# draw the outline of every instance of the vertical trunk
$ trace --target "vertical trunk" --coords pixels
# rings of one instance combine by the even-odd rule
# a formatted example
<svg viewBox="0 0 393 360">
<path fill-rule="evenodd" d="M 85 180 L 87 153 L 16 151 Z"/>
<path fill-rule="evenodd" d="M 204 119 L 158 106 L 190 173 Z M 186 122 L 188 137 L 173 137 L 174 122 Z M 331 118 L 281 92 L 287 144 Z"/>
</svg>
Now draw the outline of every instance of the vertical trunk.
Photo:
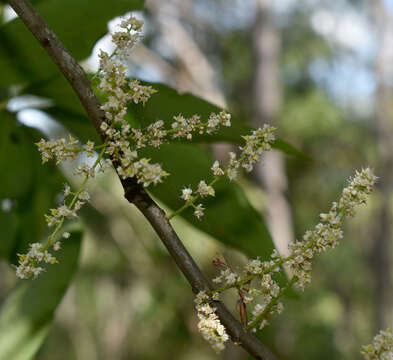
<svg viewBox="0 0 393 360">
<path fill-rule="evenodd" d="M 376 283 L 375 302 L 376 300 L 376 324 L 379 329 L 384 328 L 388 326 L 388 318 L 390 310 L 389 302 L 391 295 L 391 280 L 389 263 L 391 260 L 390 252 L 391 248 L 390 244 L 393 238 L 392 223 L 392 215 L 390 209 L 390 201 L 393 191 L 393 86 L 391 82 L 393 71 L 393 17 L 384 6 L 382 0 L 374 0 L 374 12 L 375 20 L 379 42 L 379 49 L 375 64 L 376 77 L 378 82 L 376 96 L 377 138 L 380 156 L 380 164 L 378 172 L 380 179 L 381 205 L 378 220 L 372 262 Z"/>
<path fill-rule="evenodd" d="M 272 16 L 270 8 L 270 1 L 266 0 L 257 0 L 257 17 L 253 37 L 256 67 L 254 95 L 255 107 L 255 122 L 256 126 L 261 126 L 265 123 L 269 123 L 277 126 L 281 103 L 281 94 L 279 78 L 280 35 L 272 20 Z M 267 192 L 268 198 L 268 207 L 267 222 L 274 241 L 279 252 L 284 255 L 288 254 L 288 244 L 293 241 L 293 227 L 290 207 L 285 195 L 287 188 L 287 179 L 285 169 L 285 162 L 282 153 L 276 152 L 270 152 L 266 154 L 265 160 L 263 165 L 257 167 L 256 172 L 258 179 L 264 186 Z"/>
<path fill-rule="evenodd" d="M 181 66 L 177 69 L 176 84 L 179 90 L 191 92 L 221 107 L 226 107 L 226 102 L 221 90 L 216 86 L 215 73 L 207 58 L 197 44 L 183 26 L 180 20 L 180 14 L 175 7 L 170 6 L 166 9 L 164 4 L 159 0 L 147 0 L 146 7 L 154 14 L 162 34 L 175 54 L 178 61 Z M 167 16 L 162 16 L 161 13 L 164 8 L 167 12 Z"/>
</svg>

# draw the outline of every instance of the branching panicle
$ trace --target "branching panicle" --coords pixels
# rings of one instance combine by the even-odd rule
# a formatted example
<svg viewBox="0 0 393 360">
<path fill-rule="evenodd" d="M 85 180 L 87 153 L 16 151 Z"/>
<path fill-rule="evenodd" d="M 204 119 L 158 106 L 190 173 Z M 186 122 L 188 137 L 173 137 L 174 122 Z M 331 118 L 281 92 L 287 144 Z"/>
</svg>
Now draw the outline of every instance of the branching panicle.
<svg viewBox="0 0 393 360">
<path fill-rule="evenodd" d="M 272 254 L 269 261 L 262 261 L 258 258 L 250 260 L 243 268 L 243 277 L 227 267 L 220 271 L 220 275 L 212 281 L 223 284 L 221 288 L 216 289 L 212 293 L 220 293 L 229 289 L 235 288 L 241 291 L 243 301 L 250 303 L 258 296 L 262 296 L 262 302 L 255 305 L 251 313 L 253 317 L 248 324 L 248 329 L 253 330 L 257 327 L 262 328 L 268 324 L 268 319 L 275 313 L 280 313 L 283 309 L 283 305 L 279 300 L 291 286 L 295 286 L 302 290 L 311 280 L 312 261 L 315 255 L 337 246 L 339 241 L 343 236 L 342 228 L 344 219 L 355 215 L 355 209 L 357 205 L 365 204 L 368 196 L 373 190 L 376 178 L 371 169 L 367 168 L 360 171 L 356 171 L 355 176 L 349 181 L 349 185 L 345 187 L 338 202 L 334 202 L 329 212 L 320 215 L 321 221 L 313 230 L 306 232 L 301 241 L 296 241 L 289 245 L 290 255 L 286 257 L 281 257 L 275 249 Z M 274 274 L 280 271 L 282 265 L 288 266 L 292 274 L 292 278 L 285 287 L 281 288 L 274 279 Z M 255 283 L 254 279 L 258 278 L 259 282 Z"/>
</svg>

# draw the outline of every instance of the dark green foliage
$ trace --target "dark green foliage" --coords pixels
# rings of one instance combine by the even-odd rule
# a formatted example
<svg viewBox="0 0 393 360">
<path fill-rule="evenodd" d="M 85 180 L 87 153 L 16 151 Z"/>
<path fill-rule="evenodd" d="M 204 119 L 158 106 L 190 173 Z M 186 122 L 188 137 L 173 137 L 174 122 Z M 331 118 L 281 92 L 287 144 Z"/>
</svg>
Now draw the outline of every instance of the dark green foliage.
<svg viewBox="0 0 393 360">
<path fill-rule="evenodd" d="M 89 56 L 96 41 L 107 32 L 107 22 L 111 19 L 132 10 L 141 10 L 143 6 L 143 0 L 116 0 L 109 7 L 107 1 L 101 0 L 91 0 L 87 1 L 75 0 L 65 1 L 40 1 L 36 9 L 53 30 L 66 47 L 77 60 L 81 60 Z M 18 84 L 24 85 L 36 82 L 41 82 L 51 78 L 59 72 L 46 53 L 18 18 L 0 27 L 0 66 L 2 73 L 0 80 L 0 87 Z"/>
<path fill-rule="evenodd" d="M 0 178 L 0 201 L 5 201 L 11 205 L 10 211 L 0 211 L 0 225 L 4 230 L 0 244 L 0 257 L 16 262 L 16 253 L 25 253 L 28 243 L 39 242 L 47 230 L 46 224 L 43 216 L 54 203 L 54 196 L 62 189 L 63 178 L 57 168 L 50 166 L 42 166 L 40 156 L 34 143 L 39 141 L 41 136 L 36 130 L 29 128 L 18 123 L 12 114 L 4 112 L 0 114 L 0 145 L 1 149 L 0 156 L 0 172 L 5 175 Z"/>
</svg>

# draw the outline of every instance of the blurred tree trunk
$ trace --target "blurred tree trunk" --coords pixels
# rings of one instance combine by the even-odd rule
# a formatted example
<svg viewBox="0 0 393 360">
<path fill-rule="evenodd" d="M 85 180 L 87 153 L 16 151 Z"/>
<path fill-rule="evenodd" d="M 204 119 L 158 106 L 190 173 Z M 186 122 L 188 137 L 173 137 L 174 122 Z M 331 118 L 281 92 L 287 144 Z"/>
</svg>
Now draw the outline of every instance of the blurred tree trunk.
<svg viewBox="0 0 393 360">
<path fill-rule="evenodd" d="M 390 314 L 391 280 L 389 263 L 392 259 L 390 242 L 393 240 L 392 221 L 392 217 L 390 206 L 393 190 L 393 85 L 392 81 L 393 77 L 393 16 L 385 7 L 382 0 L 375 0 L 373 3 L 375 21 L 379 43 L 379 48 L 375 63 L 375 68 L 377 81 L 376 102 L 377 132 L 377 138 L 380 156 L 380 165 L 377 173 L 380 178 L 379 182 L 379 186 L 381 194 L 381 204 L 379 216 L 376 220 L 377 224 L 374 250 L 372 256 L 372 264 L 375 277 L 376 285 L 375 299 L 376 303 L 376 325 L 378 329 L 387 327 L 389 324 L 388 318 Z"/>
<path fill-rule="evenodd" d="M 186 1 L 182 0 L 180 5 L 178 1 L 167 2 L 166 4 L 159 0 L 146 0 L 146 6 L 154 16 L 162 35 L 173 51 L 180 65 L 177 69 L 176 84 L 180 91 L 190 92 L 211 102 L 221 107 L 226 107 L 226 101 L 220 89 L 216 86 L 215 73 L 207 58 L 194 40 L 185 29 L 180 20 L 181 16 L 180 9 L 183 4 L 182 12 L 187 11 Z M 163 11 L 166 16 L 161 16 Z"/>
<path fill-rule="evenodd" d="M 265 122 L 277 127 L 281 104 L 281 91 L 279 77 L 280 39 L 280 34 L 272 19 L 271 1 L 265 0 L 257 0 L 257 14 L 253 37 L 255 60 L 255 82 L 254 86 L 255 120 L 256 126 L 261 127 Z M 290 206 L 285 196 L 287 189 L 287 179 L 285 167 L 285 160 L 281 152 L 266 152 L 264 163 L 256 168 L 256 175 L 258 179 L 265 188 L 268 196 L 268 207 L 267 222 L 274 241 L 279 252 L 284 255 L 288 255 L 288 244 L 294 240 L 292 219 Z"/>
<path fill-rule="evenodd" d="M 188 16 L 192 8 L 189 1 L 181 0 L 174 0 L 167 3 L 167 7 L 159 0 L 147 0 L 146 6 L 154 16 L 162 35 L 170 46 L 175 55 L 178 62 L 178 66 L 171 74 L 175 80 L 173 85 L 183 92 L 190 92 L 214 104 L 223 108 L 227 107 L 225 96 L 216 84 L 216 74 L 208 59 L 195 41 L 188 33 L 180 20 L 182 16 Z M 224 163 L 227 159 L 229 151 L 233 151 L 233 147 L 231 144 L 222 143 L 210 145 L 215 158 Z M 160 15 L 164 8 L 166 9 L 165 16 Z"/>
</svg>

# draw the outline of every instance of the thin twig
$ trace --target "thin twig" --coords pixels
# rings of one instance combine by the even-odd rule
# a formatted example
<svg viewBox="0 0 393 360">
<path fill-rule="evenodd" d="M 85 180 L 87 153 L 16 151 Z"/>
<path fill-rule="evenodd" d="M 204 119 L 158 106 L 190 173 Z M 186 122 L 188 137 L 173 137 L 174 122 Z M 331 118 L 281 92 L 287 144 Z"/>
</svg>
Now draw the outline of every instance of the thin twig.
<svg viewBox="0 0 393 360">
<path fill-rule="evenodd" d="M 105 117 L 97 98 L 84 71 L 40 16 L 28 0 L 9 0 L 10 5 L 27 27 L 40 43 L 71 85 L 98 132 L 104 138 L 100 130 L 100 125 Z M 173 229 L 165 213 L 152 199 L 143 188 L 133 179 L 126 179 L 121 181 L 128 201 L 136 206 L 144 215 L 150 223 L 182 272 L 190 284 L 194 292 L 211 289 L 211 286 Z M 241 346 L 257 359 L 274 360 L 275 356 L 264 344 L 255 337 L 247 332 L 228 310 L 223 303 L 215 301 L 214 305 L 217 309 L 217 314 L 232 340 Z"/>
</svg>

